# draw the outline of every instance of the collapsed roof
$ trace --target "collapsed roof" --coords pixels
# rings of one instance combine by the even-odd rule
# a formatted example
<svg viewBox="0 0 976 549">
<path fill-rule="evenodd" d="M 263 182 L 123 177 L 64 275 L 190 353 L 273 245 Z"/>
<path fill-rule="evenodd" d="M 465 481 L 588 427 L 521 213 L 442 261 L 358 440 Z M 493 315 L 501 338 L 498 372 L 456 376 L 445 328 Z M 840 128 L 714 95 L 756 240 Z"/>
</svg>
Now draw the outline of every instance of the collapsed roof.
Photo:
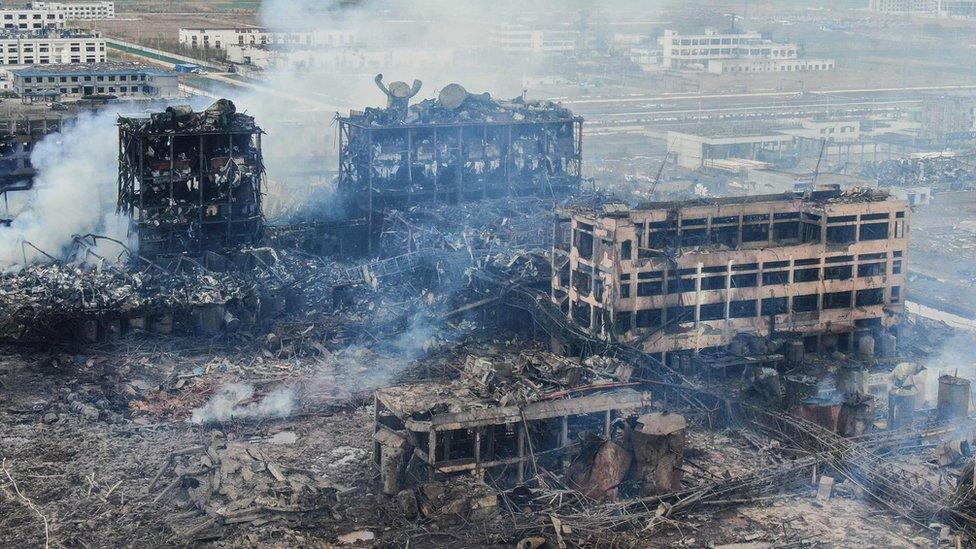
<svg viewBox="0 0 976 549">
<path fill-rule="evenodd" d="M 234 103 L 227 99 L 219 99 L 206 109 L 195 113 L 190 105 L 180 105 L 168 107 L 165 111 L 151 114 L 149 118 L 119 117 L 118 124 L 123 131 L 139 134 L 193 134 L 239 132 L 253 133 L 261 131 L 255 122 L 255 118 L 238 112 Z"/>
<path fill-rule="evenodd" d="M 449 84 L 440 91 L 437 99 L 428 99 L 409 106 L 403 112 L 404 104 L 393 101 L 385 108 L 376 108 L 368 107 L 362 112 L 352 112 L 346 121 L 356 125 L 377 127 L 386 126 L 467 123 L 553 122 L 571 120 L 575 118 L 571 111 L 554 102 L 546 100 L 529 101 L 522 97 L 505 100 L 493 99 L 489 93 L 472 94 L 459 84 Z"/>
</svg>

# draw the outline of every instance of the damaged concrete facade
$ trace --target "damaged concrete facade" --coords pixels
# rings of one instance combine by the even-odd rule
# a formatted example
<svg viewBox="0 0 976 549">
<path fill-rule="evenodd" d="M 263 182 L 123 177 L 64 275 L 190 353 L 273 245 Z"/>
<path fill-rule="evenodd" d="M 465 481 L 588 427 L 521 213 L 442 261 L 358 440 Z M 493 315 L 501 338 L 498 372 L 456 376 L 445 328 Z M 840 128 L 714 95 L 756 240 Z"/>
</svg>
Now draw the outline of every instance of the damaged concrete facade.
<svg viewBox="0 0 976 549">
<path fill-rule="evenodd" d="M 754 333 L 765 336 L 788 333 L 803 337 L 808 348 L 815 349 L 820 344 L 853 350 L 855 330 L 873 330 L 876 334 L 895 325 L 904 309 L 907 268 L 908 204 L 870 191 L 842 194 L 838 189 L 809 193 L 650 204 L 636 208 L 574 209 L 560 211 L 556 221 L 552 289 L 552 300 L 578 325 L 601 339 L 618 341 L 655 355 L 726 347 L 738 333 Z"/>
<path fill-rule="evenodd" d="M 138 236 L 140 254 L 147 257 L 201 254 L 208 251 L 219 251 L 234 246 L 259 243 L 263 235 L 262 192 L 265 171 L 261 149 L 262 130 L 255 124 L 254 118 L 237 112 L 233 102 L 220 100 L 203 112 L 194 112 L 190 106 L 171 107 L 148 118 L 119 118 L 119 188 L 118 211 L 129 216 Z"/>
</svg>

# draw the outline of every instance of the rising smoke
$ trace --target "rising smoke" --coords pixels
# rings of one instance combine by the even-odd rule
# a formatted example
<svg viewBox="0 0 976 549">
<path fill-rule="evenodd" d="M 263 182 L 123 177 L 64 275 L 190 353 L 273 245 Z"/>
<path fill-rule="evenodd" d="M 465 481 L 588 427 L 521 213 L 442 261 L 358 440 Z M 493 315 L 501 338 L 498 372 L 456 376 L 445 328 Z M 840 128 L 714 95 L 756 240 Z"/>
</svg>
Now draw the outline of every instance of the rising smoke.
<svg viewBox="0 0 976 549">
<path fill-rule="evenodd" d="M 60 256 L 74 234 L 84 234 L 109 229 L 115 232 L 127 225 L 114 218 L 114 213 L 117 194 L 117 175 L 118 171 L 116 113 L 103 112 L 96 114 L 83 113 L 75 121 L 68 123 L 61 133 L 48 136 L 36 145 L 31 158 L 37 172 L 34 187 L 21 199 L 10 227 L 0 227 L 0 267 L 7 269 L 44 257 L 38 250 L 24 244 L 28 242 L 54 256 Z M 125 231 L 108 235 L 125 241 Z"/>
<path fill-rule="evenodd" d="M 291 414 L 297 403 L 294 389 L 287 387 L 281 387 L 269 393 L 255 403 L 243 404 L 254 396 L 255 390 L 253 385 L 236 383 L 224 386 L 204 405 L 194 410 L 189 421 L 194 423 L 202 424 L 244 419 L 257 419 L 279 417 L 286 417 Z"/>
</svg>

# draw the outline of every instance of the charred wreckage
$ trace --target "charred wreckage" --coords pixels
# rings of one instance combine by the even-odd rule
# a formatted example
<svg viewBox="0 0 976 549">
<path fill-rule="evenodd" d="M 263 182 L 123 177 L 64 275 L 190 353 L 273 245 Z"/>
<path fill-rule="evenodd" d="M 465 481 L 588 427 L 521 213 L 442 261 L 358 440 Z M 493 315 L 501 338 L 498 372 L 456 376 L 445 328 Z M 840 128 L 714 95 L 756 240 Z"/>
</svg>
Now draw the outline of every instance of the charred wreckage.
<svg viewBox="0 0 976 549">
<path fill-rule="evenodd" d="M 294 227 L 267 225 L 261 209 L 265 173 L 258 122 L 224 99 L 202 112 L 176 106 L 146 118 L 119 118 L 119 212 L 129 217 L 136 247 L 113 241 L 127 262 L 106 254 L 99 235 L 77 236 L 69 255 L 0 278 L 0 338 L 17 343 L 72 339 L 99 345 L 144 332 L 226 338 L 271 359 L 327 361 L 358 349 L 439 341 L 469 352 L 450 355 L 440 375 L 389 379 L 363 372 L 374 415 L 369 434 L 378 487 L 407 519 L 446 528 L 483 520 L 486 539 L 525 547 L 599 545 L 618 535 L 643 536 L 701 512 L 802 492 L 813 477 L 822 503 L 843 487 L 914 523 L 944 527 L 961 543 L 976 534 L 976 498 L 968 442 L 970 381 L 946 374 L 938 379 L 938 398 L 926 403 L 923 370 L 917 366 L 925 325 L 906 323 L 908 205 L 876 191 L 822 187 L 805 193 L 623 206 L 582 191 L 582 119 L 557 104 L 524 100 L 498 101 L 452 83 L 435 98 L 411 105 L 421 82 L 385 84 L 376 76 L 389 104 L 339 117 L 339 189 L 364 257 L 326 257 L 294 245 Z M 339 514 L 345 492 L 315 482 L 307 470 L 282 468 L 259 450 L 212 435 L 204 445 L 174 450 L 147 489 L 154 504 L 177 497 L 187 523 L 172 529 L 182 541 L 214 539 L 236 525 L 316 521 Z M 769 460 L 719 475 L 697 463 L 696 431 L 722 430 L 738 445 L 760 447 Z M 933 484 L 891 458 L 897 449 L 923 445 L 944 447 L 941 473 L 958 481 Z M 775 541 L 786 546 L 815 546 L 808 535 L 784 528 Z"/>
</svg>

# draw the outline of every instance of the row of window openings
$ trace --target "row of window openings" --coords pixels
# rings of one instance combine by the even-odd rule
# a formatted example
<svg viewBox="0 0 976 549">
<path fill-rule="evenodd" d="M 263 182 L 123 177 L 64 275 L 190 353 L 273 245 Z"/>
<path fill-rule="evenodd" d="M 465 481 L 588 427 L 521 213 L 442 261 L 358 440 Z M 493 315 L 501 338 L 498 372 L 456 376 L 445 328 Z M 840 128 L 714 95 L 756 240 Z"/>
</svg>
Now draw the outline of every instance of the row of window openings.
<svg viewBox="0 0 976 549">
<path fill-rule="evenodd" d="M 22 63 L 15 58 L 8 59 L 9 64 L 33 64 L 35 63 L 32 57 L 25 57 Z M 45 57 L 41 57 L 36 64 L 50 64 L 50 58 Z M 70 62 L 73 63 L 79 63 L 81 59 L 80 57 L 71 57 Z M 94 57 L 88 57 L 85 62 L 92 63 L 98 62 Z M 0 65 L 4 64 L 4 59 L 0 56 Z"/>
<path fill-rule="evenodd" d="M 59 77 L 46 77 L 47 83 L 54 83 L 58 82 L 65 83 L 69 81 L 74 82 L 80 82 L 79 78 L 85 82 L 92 82 L 92 76 L 76 77 L 78 76 L 67 77 L 63 76 Z M 144 75 L 131 75 L 131 77 L 124 75 L 120 75 L 117 80 L 120 82 L 125 82 L 130 80 L 134 82 L 139 81 L 144 81 L 148 78 Z M 45 82 L 45 77 L 24 77 L 23 81 L 26 83 L 33 83 L 31 82 L 41 83 Z M 108 76 L 100 76 L 94 77 L 97 82 L 109 81 L 110 82 L 115 82 L 117 78 L 113 75 Z"/>
<path fill-rule="evenodd" d="M 737 225 L 725 227 L 714 227 L 710 230 L 704 227 L 660 230 L 649 232 L 649 247 L 654 250 L 673 246 L 688 246 L 718 244 L 734 247 L 740 244 L 740 231 Z M 885 240 L 889 238 L 890 222 L 881 222 L 856 225 L 827 226 L 826 241 L 830 244 L 846 244 L 862 241 Z M 799 240 L 806 243 L 821 242 L 821 225 L 814 223 L 802 223 L 803 230 L 801 235 L 801 222 L 774 223 L 772 239 L 776 241 L 794 241 Z M 741 226 L 741 243 L 770 241 L 770 223 L 762 223 Z M 580 256 L 586 259 L 592 258 L 594 240 L 592 234 L 582 231 L 576 231 L 575 243 Z M 621 241 L 621 260 L 629 260 L 633 258 L 633 240 Z M 904 220 L 897 220 L 895 224 L 894 238 L 904 238 Z M 637 244 L 638 248 L 643 248 L 641 232 L 639 230 Z M 610 241 L 603 241 L 604 246 L 611 245 Z"/>
<path fill-rule="evenodd" d="M 854 265 L 793 269 L 792 281 L 789 270 L 769 271 L 761 273 L 749 273 L 702 277 L 700 290 L 727 290 L 726 279 L 733 289 L 794 283 L 815 282 L 826 280 L 848 280 L 854 278 Z M 886 276 L 887 266 L 886 262 L 858 264 L 856 272 L 858 278 Z M 667 293 L 696 292 L 696 278 L 669 278 L 667 286 Z M 664 280 L 637 282 L 637 297 L 643 297 L 665 294 Z M 627 298 L 631 297 L 631 285 L 629 281 L 623 281 L 620 290 L 620 298 Z M 891 275 L 902 274 L 902 260 L 894 260 L 892 264 Z M 584 283 L 591 277 L 582 273 L 578 273 Z"/>
<path fill-rule="evenodd" d="M 774 67 L 769 63 L 764 63 L 763 67 L 770 67 L 780 71 L 807 70 L 825 70 L 833 68 L 833 64 L 811 64 L 803 63 L 796 65 L 782 65 L 778 67 Z M 727 70 L 734 72 L 751 72 L 753 67 L 751 66 L 732 66 Z"/>
<path fill-rule="evenodd" d="M 865 289 L 865 290 L 794 296 L 790 307 L 790 298 L 786 297 L 767 298 L 760 300 L 729 301 L 728 306 L 728 316 L 726 316 L 726 302 L 698 306 L 698 320 L 702 322 L 724 320 L 728 318 L 752 318 L 760 316 L 780 315 L 790 313 L 807 313 L 822 310 L 848 309 L 852 307 L 852 296 L 854 307 L 884 305 L 884 288 Z M 653 328 L 661 326 L 664 309 L 645 309 L 634 312 L 621 312 L 616 314 L 615 325 L 620 332 L 625 332 L 631 328 L 631 317 L 633 317 L 636 328 Z M 695 306 L 679 306 L 666 308 L 668 323 L 695 322 Z M 897 303 L 901 300 L 900 287 L 894 285 L 891 289 L 891 303 Z"/>
<path fill-rule="evenodd" d="M 13 20 L 13 14 L 4 14 L 4 20 Z M 27 20 L 27 14 L 18 14 L 18 20 Z M 47 19 L 51 20 L 57 18 L 57 14 L 47 14 Z M 43 18 L 41 14 L 33 14 L 33 19 L 38 20 Z"/>
<path fill-rule="evenodd" d="M 45 45 L 43 46 L 38 46 L 38 53 L 50 53 L 51 49 Z M 34 53 L 34 46 L 23 46 L 22 49 L 23 53 Z M 80 46 L 70 46 L 70 52 L 75 53 L 80 53 Z M 7 53 L 17 53 L 17 48 L 13 46 L 8 46 Z M 88 46 L 84 49 L 88 52 L 96 52 L 96 46 Z M 104 52 L 104 45 L 98 49 Z"/>
<path fill-rule="evenodd" d="M 833 280 L 848 280 L 854 278 L 855 270 L 854 265 L 794 268 L 791 279 L 789 270 L 766 271 L 762 273 L 743 273 L 701 277 L 700 290 L 728 290 L 727 279 L 732 289 L 766 286 Z M 664 276 L 662 271 L 638 273 L 637 296 L 642 297 L 661 295 L 668 293 L 696 292 L 696 277 L 681 277 L 691 274 L 696 274 L 696 269 L 682 269 L 675 272 L 678 276 L 667 279 L 667 287 L 664 280 L 647 281 L 646 278 L 659 278 Z M 857 279 L 887 275 L 887 261 L 868 263 L 861 263 L 856 269 Z M 573 285 L 581 295 L 588 296 L 593 280 L 589 274 L 576 270 L 573 280 Z M 620 298 L 631 298 L 631 274 L 623 274 L 621 278 Z M 891 262 L 891 275 L 901 274 L 903 270 L 902 260 L 898 259 Z M 603 280 L 598 278 L 595 282 L 593 291 L 597 299 L 602 300 Z M 733 265 L 733 270 L 741 269 L 746 270 L 758 268 L 758 264 Z M 704 268 L 702 272 L 715 271 L 726 272 L 726 266 Z M 843 256 L 837 259 L 852 260 L 850 256 Z M 797 260 L 797 265 L 810 260 Z M 789 262 L 777 262 L 770 265 Z"/>
<path fill-rule="evenodd" d="M 81 44 L 79 43 L 71 43 L 69 46 L 71 52 L 80 52 Z M 8 44 L 7 53 L 17 53 L 18 49 L 16 45 Z M 33 45 L 23 45 L 22 47 L 25 52 L 33 52 Z M 49 50 L 49 45 L 39 45 L 38 48 L 40 52 L 45 52 Z M 96 45 L 88 45 L 86 47 L 87 51 L 92 52 L 96 51 Z M 100 46 L 99 49 L 104 51 L 104 46 Z M 55 46 L 55 50 L 60 49 Z M 63 46 L 60 43 L 58 46 Z"/>
<path fill-rule="evenodd" d="M 119 86 L 118 88 L 114 87 L 97 87 L 92 89 L 98 93 L 124 93 L 128 92 L 135 93 L 140 91 L 140 86 Z M 78 87 L 69 88 L 63 87 L 59 89 L 60 93 L 65 94 L 71 93 L 74 94 L 81 93 L 81 89 Z M 23 93 L 30 93 L 34 92 L 34 88 L 26 88 Z M 38 88 L 36 91 L 44 91 L 46 88 Z M 148 87 L 146 91 L 148 92 Z"/>
</svg>

